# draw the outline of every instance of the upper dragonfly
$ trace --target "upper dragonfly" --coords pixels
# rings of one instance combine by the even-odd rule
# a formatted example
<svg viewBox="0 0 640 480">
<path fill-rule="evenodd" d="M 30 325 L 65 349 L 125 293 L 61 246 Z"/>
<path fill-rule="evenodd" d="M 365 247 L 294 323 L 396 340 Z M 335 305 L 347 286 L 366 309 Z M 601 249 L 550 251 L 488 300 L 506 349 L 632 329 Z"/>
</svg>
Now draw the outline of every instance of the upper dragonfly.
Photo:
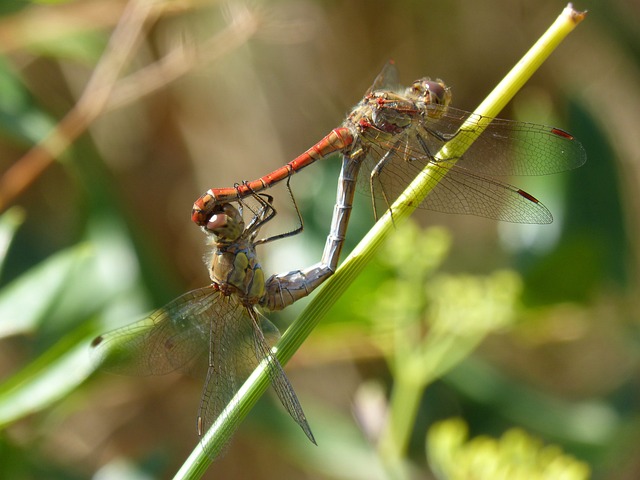
<svg viewBox="0 0 640 480">
<path fill-rule="evenodd" d="M 202 436 L 233 398 L 242 377 L 260 362 L 266 360 L 271 381 L 282 404 L 311 441 L 315 441 L 299 401 L 280 364 L 268 346 L 280 336 L 277 329 L 259 310 L 280 310 L 310 293 L 334 272 L 342 242 L 329 237 L 322 261 L 308 268 L 271 276 L 266 280 L 256 254 L 256 246 L 297 233 L 302 230 L 302 222 L 297 230 L 267 238 L 257 239 L 259 229 L 276 216 L 271 196 L 253 194 L 257 207 L 248 204 L 249 199 L 238 200 L 239 208 L 230 203 L 217 204 L 212 210 L 203 229 L 212 247 L 211 255 L 207 261 L 212 284 L 184 294 L 140 321 L 97 337 L 91 344 L 101 368 L 116 373 L 140 375 L 164 374 L 174 371 L 192 372 L 206 368 L 206 378 L 197 419 L 197 432 Z M 251 212 L 251 218 L 246 224 L 243 215 L 245 209 Z"/>
<path fill-rule="evenodd" d="M 385 66 L 363 98 L 342 124 L 305 152 L 287 164 L 256 180 L 244 183 L 236 188 L 210 189 L 194 203 L 191 220 L 203 226 L 215 206 L 268 188 L 330 154 L 340 151 L 355 177 L 363 167 L 370 175 L 357 181 L 360 189 L 371 194 L 376 215 L 377 211 L 376 200 L 387 207 L 428 164 L 440 179 L 437 169 L 446 169 L 447 173 L 420 205 L 424 208 L 447 213 L 471 214 L 517 223 L 550 223 L 553 215 L 532 195 L 497 178 L 512 175 L 539 175 L 556 173 L 579 167 L 586 162 L 586 154 L 581 144 L 570 134 L 558 128 L 530 123 L 499 119 L 488 119 L 451 107 L 451 90 L 441 80 L 419 79 L 403 91 L 392 89 L 397 83 L 397 72 L 392 62 Z M 443 144 L 455 137 L 471 145 L 460 158 L 436 158 Z M 462 124 L 477 123 L 491 121 L 477 140 L 470 129 L 461 129 Z"/>
</svg>

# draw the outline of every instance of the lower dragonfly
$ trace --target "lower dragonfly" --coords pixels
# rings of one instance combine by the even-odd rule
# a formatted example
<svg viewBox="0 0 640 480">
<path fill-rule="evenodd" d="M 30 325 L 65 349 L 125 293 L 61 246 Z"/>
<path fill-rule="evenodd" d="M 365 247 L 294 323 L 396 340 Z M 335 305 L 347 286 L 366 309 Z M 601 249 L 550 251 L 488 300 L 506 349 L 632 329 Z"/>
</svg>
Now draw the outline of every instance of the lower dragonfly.
<svg viewBox="0 0 640 480">
<path fill-rule="evenodd" d="M 322 261 L 306 269 L 271 276 L 266 280 L 256 254 L 256 246 L 299 233 L 302 229 L 302 220 L 297 209 L 300 225 L 295 231 L 257 240 L 259 230 L 276 215 L 271 196 L 254 194 L 258 207 L 251 207 L 243 200 L 238 200 L 238 208 L 231 203 L 218 204 L 211 213 L 204 230 L 212 247 L 212 252 L 207 262 L 212 283 L 208 286 L 188 292 L 153 313 L 143 320 L 99 336 L 91 343 L 101 369 L 115 373 L 134 375 L 160 375 L 175 371 L 191 372 L 203 365 L 207 365 L 206 378 L 197 418 L 197 432 L 201 437 L 220 414 L 236 392 L 243 368 L 242 359 L 254 366 L 266 359 L 272 384 L 282 404 L 311 441 L 315 440 L 300 403 L 280 364 L 271 352 L 266 336 L 275 341 L 280 336 L 277 329 L 259 310 L 280 310 L 310 293 L 334 272 L 342 241 L 329 237 Z M 253 217 L 246 225 L 243 215 L 245 209 L 251 211 Z"/>
<path fill-rule="evenodd" d="M 335 129 L 308 150 L 287 164 L 256 180 L 247 182 L 236 188 L 209 189 L 193 204 L 192 219 L 197 225 L 205 225 L 210 212 L 219 204 L 235 200 L 269 188 L 311 164 L 337 152 L 343 154 L 343 169 L 349 169 L 347 176 L 372 197 L 374 213 L 377 218 L 377 201 L 384 202 L 386 208 L 427 165 L 439 182 L 420 205 L 424 208 L 447 213 L 469 214 L 518 223 L 550 224 L 553 218 L 548 209 L 532 195 L 495 177 L 515 175 L 541 175 L 561 172 L 579 167 L 586 162 L 586 154 L 581 144 L 570 134 L 558 128 L 530 123 L 483 117 L 451 107 L 452 92 L 442 80 L 420 79 L 404 90 L 395 89 L 397 73 L 393 62 L 389 62 L 341 126 Z M 461 158 L 440 158 L 435 155 L 454 137 L 469 146 Z M 490 123 L 479 137 L 475 138 L 473 124 Z M 361 168 L 369 172 L 369 178 L 356 179 Z"/>
</svg>

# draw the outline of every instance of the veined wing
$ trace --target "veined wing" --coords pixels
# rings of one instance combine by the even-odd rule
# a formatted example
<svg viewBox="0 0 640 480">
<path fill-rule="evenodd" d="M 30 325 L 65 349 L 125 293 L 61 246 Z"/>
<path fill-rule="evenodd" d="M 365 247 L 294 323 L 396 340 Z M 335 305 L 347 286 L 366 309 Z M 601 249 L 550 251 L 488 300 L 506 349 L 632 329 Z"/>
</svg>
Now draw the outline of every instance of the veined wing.
<svg viewBox="0 0 640 480">
<path fill-rule="evenodd" d="M 260 328 L 259 324 L 263 324 L 267 319 L 259 315 L 256 310 L 251 310 L 252 322 L 254 335 L 253 336 L 256 355 L 260 358 L 267 358 L 269 363 L 269 372 L 272 384 L 282 404 L 290 415 L 302 429 L 309 439 L 316 445 L 316 442 L 305 415 L 295 392 L 278 360 L 271 352 L 271 350 L 265 339 L 264 332 L 264 327 Z"/>
<path fill-rule="evenodd" d="M 445 142 L 455 136 L 470 145 L 468 149 L 458 161 L 460 167 L 483 175 L 496 176 L 544 175 L 557 173 L 577 168 L 586 162 L 586 153 L 581 143 L 570 134 L 560 129 L 544 125 L 496 118 L 492 120 L 481 135 L 474 141 L 471 129 L 459 130 L 463 123 L 468 122 L 472 125 L 486 122 L 488 119 L 449 106 L 445 113 L 438 119 L 424 116 L 416 132 L 422 139 L 428 150 L 427 156 L 436 154 Z M 424 148 L 412 138 L 412 143 L 406 147 L 414 151 L 416 158 L 424 154 Z"/>
<path fill-rule="evenodd" d="M 224 315 L 218 316 L 219 320 L 211 324 L 211 342 L 209 358 L 209 367 L 198 415 L 197 433 L 202 436 L 211 426 L 226 407 L 230 405 L 239 387 L 239 382 L 245 378 L 247 373 L 261 361 L 267 358 L 270 380 L 284 407 L 292 417 L 302 428 L 310 439 L 315 442 L 300 403 L 281 366 L 275 357 L 271 354 L 265 333 L 271 342 L 275 342 L 279 336 L 276 327 L 250 307 L 245 306 L 234 296 L 224 297 L 225 306 Z M 218 455 L 220 451 L 214 451 L 212 455 Z"/>
<path fill-rule="evenodd" d="M 397 69 L 393 60 L 389 60 L 384 66 L 381 71 L 376 77 L 374 81 L 365 94 L 365 96 L 376 90 L 395 90 L 399 85 L 399 77 Z"/>
<path fill-rule="evenodd" d="M 377 201 L 376 208 L 386 209 L 426 166 L 430 165 L 434 188 L 420 206 L 427 209 L 446 213 L 469 214 L 518 223 L 529 223 L 544 224 L 552 222 L 552 217 L 548 209 L 533 196 L 516 187 L 472 170 L 451 161 L 433 161 L 433 157 L 424 153 L 428 146 L 420 150 L 409 145 L 419 144 L 418 139 L 411 142 L 407 139 L 396 139 L 394 144 L 376 143 L 371 144 L 366 163 L 365 169 L 373 173 L 369 176 L 361 175 L 358 181 L 359 189 L 373 195 Z M 406 137 L 415 133 L 407 131 Z M 443 176 L 445 169 L 449 171 Z"/>
<path fill-rule="evenodd" d="M 209 323 L 215 314 L 222 295 L 210 286 L 188 292 L 177 298 L 139 322 L 111 331 L 96 338 L 92 343 L 93 355 L 101 368 L 109 372 L 130 375 L 160 375 L 174 371 L 191 372 L 197 359 L 203 359 L 209 345 Z"/>
</svg>

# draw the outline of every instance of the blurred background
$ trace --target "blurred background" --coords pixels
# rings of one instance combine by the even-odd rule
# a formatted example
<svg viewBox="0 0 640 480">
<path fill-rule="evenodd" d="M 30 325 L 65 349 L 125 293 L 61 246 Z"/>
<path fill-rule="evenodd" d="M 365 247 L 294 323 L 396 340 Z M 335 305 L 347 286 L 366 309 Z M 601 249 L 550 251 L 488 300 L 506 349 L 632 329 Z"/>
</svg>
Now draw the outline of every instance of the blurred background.
<svg viewBox="0 0 640 480">
<path fill-rule="evenodd" d="M 208 284 L 203 235 L 190 221 L 191 203 L 207 189 L 254 179 L 294 158 L 341 123 L 389 58 L 395 59 L 403 85 L 423 76 L 441 77 L 452 89 L 454 106 L 472 111 L 563 10 L 565 2 L 496 0 L 485 2 L 284 1 L 258 2 L 95 0 L 29 2 L 8 0 L 0 5 L 0 474 L 2 478 L 171 478 L 197 443 L 194 425 L 202 384 L 179 375 L 131 379 L 95 372 L 86 348 L 94 335 L 133 322 L 186 291 Z M 554 125 L 575 134 L 589 155 L 585 167 L 560 175 L 515 179 L 511 182 L 540 198 L 555 216 L 553 225 L 511 225 L 480 218 L 418 212 L 347 291 L 286 367 L 320 446 L 310 445 L 271 393 L 266 394 L 239 429 L 223 457 L 211 466 L 204 478 L 386 478 L 383 420 L 404 373 L 402 360 L 421 348 L 428 375 L 413 383 L 419 393 L 401 461 L 405 478 L 447 478 L 445 461 L 437 455 L 436 421 L 461 417 L 471 437 L 498 438 L 515 426 L 545 445 L 557 445 L 569 464 L 588 465 L 594 478 L 633 479 L 640 477 L 638 294 L 640 150 L 636 133 L 640 120 L 640 6 L 634 1 L 582 1 L 574 6 L 590 14 L 530 80 L 500 117 Z M 268 274 L 309 266 L 319 260 L 331 218 L 340 161 L 337 155 L 294 176 L 291 185 L 305 222 L 304 234 L 260 248 L 262 262 Z M 374 223 L 368 197 L 359 195 L 349 229 L 345 256 Z M 279 214 L 268 231 L 274 233 L 295 229 L 297 216 L 283 187 L 274 190 Z M 409 310 L 422 343 L 404 348 L 395 329 L 407 322 Z M 283 331 L 307 302 L 269 316 Z M 57 127 L 57 134 L 34 150 Z"/>
</svg>

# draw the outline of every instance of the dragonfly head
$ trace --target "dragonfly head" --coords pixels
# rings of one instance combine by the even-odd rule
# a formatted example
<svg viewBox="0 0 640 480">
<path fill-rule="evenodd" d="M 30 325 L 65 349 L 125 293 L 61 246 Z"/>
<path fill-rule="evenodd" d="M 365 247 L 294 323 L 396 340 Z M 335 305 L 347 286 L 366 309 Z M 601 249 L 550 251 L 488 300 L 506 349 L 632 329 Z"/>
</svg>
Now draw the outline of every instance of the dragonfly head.
<svg viewBox="0 0 640 480">
<path fill-rule="evenodd" d="M 244 221 L 240 212 L 232 205 L 228 203 L 216 205 L 203 228 L 205 232 L 213 234 L 217 239 L 217 243 L 231 243 L 237 240 L 242 234 L 245 228 Z"/>
<path fill-rule="evenodd" d="M 451 89 L 440 79 L 432 80 L 427 76 L 414 82 L 411 86 L 407 88 L 406 95 L 427 111 L 428 115 L 433 118 L 439 118 L 446 110 L 452 99 Z"/>
</svg>

